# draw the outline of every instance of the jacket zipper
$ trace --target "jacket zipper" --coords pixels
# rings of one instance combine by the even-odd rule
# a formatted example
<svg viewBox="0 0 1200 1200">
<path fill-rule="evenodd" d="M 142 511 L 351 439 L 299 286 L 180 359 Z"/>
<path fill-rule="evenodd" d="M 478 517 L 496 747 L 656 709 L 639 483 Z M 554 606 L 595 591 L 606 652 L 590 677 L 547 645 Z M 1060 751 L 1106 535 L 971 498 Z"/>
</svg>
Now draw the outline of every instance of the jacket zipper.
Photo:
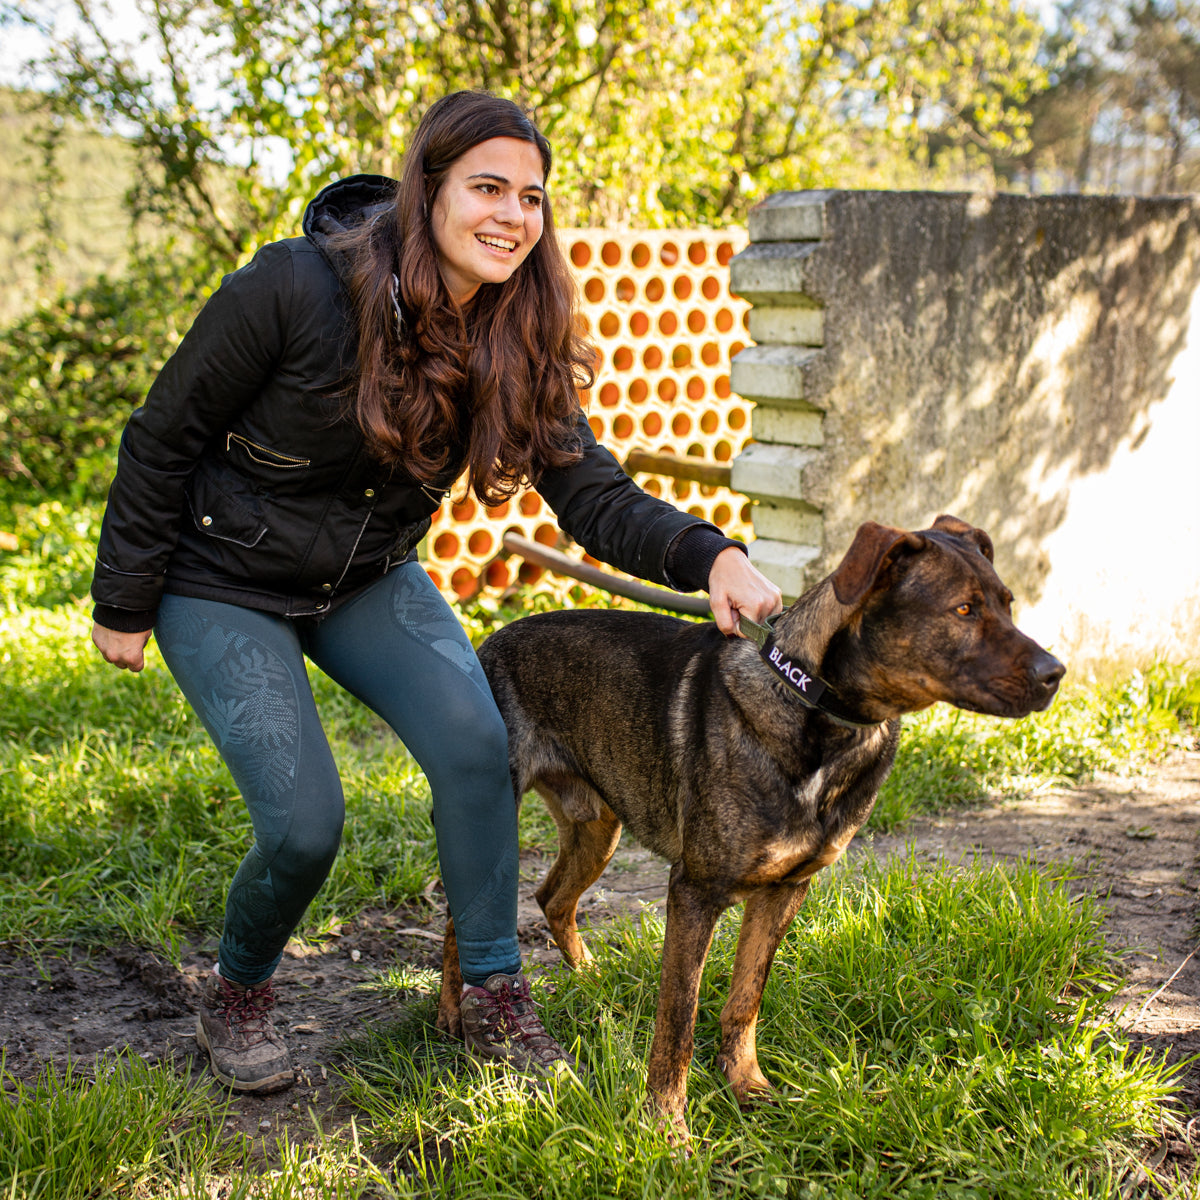
<svg viewBox="0 0 1200 1200">
<path fill-rule="evenodd" d="M 275 451 L 253 442 L 241 435 L 227 430 L 226 450 L 231 452 L 231 443 L 236 442 L 242 446 L 253 461 L 283 469 L 295 469 L 311 466 L 311 459 L 300 458 Z M 270 457 L 260 458 L 254 452 L 256 450 Z"/>
</svg>

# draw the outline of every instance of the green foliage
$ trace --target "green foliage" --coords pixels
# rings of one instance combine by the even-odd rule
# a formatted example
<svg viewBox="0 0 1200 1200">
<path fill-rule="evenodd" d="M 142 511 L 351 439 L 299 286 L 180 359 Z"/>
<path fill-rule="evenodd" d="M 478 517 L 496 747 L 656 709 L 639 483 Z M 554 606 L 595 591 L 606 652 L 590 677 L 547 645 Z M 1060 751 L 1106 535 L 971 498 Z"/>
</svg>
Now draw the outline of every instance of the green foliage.
<svg viewBox="0 0 1200 1200">
<path fill-rule="evenodd" d="M 42 304 L 8 329 L 0 343 L 0 420 L 7 434 L 0 448 L 0 478 L 21 483 L 34 493 L 70 494 L 76 498 L 103 495 L 115 467 L 116 442 L 131 410 L 140 403 L 159 366 L 168 357 L 198 306 L 209 281 L 199 266 L 166 253 L 163 258 L 136 264 L 120 281 L 101 276 L 73 293 Z"/>
</svg>

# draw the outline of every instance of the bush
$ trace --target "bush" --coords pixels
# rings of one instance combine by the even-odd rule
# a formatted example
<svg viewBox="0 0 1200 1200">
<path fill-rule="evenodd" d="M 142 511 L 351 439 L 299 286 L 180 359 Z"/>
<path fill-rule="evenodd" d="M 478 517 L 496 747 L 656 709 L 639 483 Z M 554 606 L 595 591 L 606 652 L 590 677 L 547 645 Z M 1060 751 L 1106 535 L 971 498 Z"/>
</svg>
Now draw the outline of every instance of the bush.
<svg viewBox="0 0 1200 1200">
<path fill-rule="evenodd" d="M 0 342 L 0 424 L 7 434 L 0 450 L 0 478 L 38 493 L 81 498 L 102 496 L 114 469 L 116 444 L 131 410 L 141 401 L 156 372 L 175 347 L 207 291 L 209 272 L 197 263 L 174 258 L 169 251 L 157 260 L 136 262 L 120 281 L 102 276 L 71 294 L 43 303 L 9 328 Z"/>
</svg>

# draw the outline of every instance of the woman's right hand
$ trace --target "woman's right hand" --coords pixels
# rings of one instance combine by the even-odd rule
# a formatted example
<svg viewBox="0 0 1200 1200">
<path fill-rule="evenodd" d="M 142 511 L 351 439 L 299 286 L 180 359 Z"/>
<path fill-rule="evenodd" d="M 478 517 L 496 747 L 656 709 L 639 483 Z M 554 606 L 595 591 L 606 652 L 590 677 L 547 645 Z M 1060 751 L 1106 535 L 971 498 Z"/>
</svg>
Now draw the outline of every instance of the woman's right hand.
<svg viewBox="0 0 1200 1200">
<path fill-rule="evenodd" d="M 125 633 L 112 630 L 94 623 L 91 638 L 105 660 L 119 668 L 137 672 L 144 668 L 144 649 L 151 636 L 152 630 L 132 633 Z"/>
</svg>

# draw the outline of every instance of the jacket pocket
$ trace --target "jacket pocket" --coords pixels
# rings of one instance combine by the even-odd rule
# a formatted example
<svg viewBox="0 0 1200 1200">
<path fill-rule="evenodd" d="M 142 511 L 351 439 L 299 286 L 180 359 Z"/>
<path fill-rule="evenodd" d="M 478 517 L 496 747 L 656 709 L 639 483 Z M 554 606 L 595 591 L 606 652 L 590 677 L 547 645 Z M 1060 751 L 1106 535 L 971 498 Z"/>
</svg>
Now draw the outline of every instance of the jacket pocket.
<svg viewBox="0 0 1200 1200">
<path fill-rule="evenodd" d="M 222 488 L 201 468 L 193 474 L 187 492 L 187 502 L 197 530 L 209 536 L 249 547 L 257 545 L 269 528 L 260 513 Z"/>
<path fill-rule="evenodd" d="M 282 469 L 301 469 L 311 466 L 311 459 L 288 455 L 263 446 L 233 431 L 227 431 L 226 450 L 232 453 L 235 446 L 239 447 L 241 451 L 253 461 L 260 464 Z"/>
</svg>

